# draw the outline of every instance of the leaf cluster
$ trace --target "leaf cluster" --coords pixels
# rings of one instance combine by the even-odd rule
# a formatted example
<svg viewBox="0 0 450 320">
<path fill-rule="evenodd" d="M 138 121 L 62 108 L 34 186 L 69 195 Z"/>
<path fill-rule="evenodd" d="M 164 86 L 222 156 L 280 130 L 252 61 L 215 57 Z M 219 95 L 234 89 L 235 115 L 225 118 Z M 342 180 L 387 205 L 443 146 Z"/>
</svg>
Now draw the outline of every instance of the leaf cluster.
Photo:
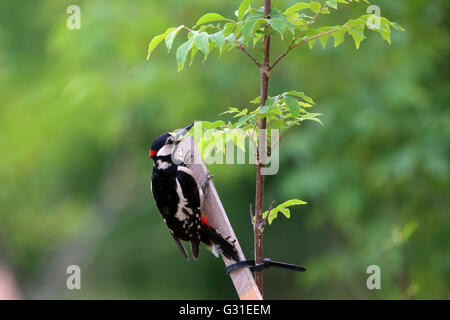
<svg viewBox="0 0 450 320">
<path fill-rule="evenodd" d="M 334 47 L 339 46 L 344 40 L 346 34 L 350 35 L 354 41 L 357 49 L 366 37 L 365 32 L 366 28 L 376 31 L 390 44 L 391 28 L 403 31 L 402 27 L 384 17 L 377 17 L 371 14 L 365 14 L 358 18 L 349 20 L 344 25 L 322 26 L 316 26 L 316 21 L 320 15 L 331 13 L 330 9 L 338 10 L 338 5 L 359 2 L 359 0 L 336 0 L 299 2 L 283 10 L 276 8 L 272 8 L 269 18 L 265 18 L 262 8 L 256 8 L 252 7 L 253 0 L 243 0 L 236 12 L 236 17 L 231 19 L 217 13 L 207 13 L 198 19 L 195 25 L 191 28 L 183 25 L 169 28 L 163 33 L 156 36 L 151 40 L 148 50 L 148 60 L 157 46 L 164 40 L 167 48 L 170 52 L 179 33 L 184 30 L 188 32 L 185 41 L 179 45 L 176 51 L 176 58 L 179 72 L 183 69 L 190 55 L 190 66 L 200 50 L 203 55 L 205 61 L 211 52 L 216 50 L 221 54 L 234 48 L 244 51 L 259 67 L 260 64 L 255 56 L 264 52 L 263 39 L 265 35 L 277 36 L 286 41 L 286 53 L 304 43 L 308 43 L 309 48 L 313 48 L 319 39 L 324 49 L 329 38 L 334 37 Z"/>
</svg>

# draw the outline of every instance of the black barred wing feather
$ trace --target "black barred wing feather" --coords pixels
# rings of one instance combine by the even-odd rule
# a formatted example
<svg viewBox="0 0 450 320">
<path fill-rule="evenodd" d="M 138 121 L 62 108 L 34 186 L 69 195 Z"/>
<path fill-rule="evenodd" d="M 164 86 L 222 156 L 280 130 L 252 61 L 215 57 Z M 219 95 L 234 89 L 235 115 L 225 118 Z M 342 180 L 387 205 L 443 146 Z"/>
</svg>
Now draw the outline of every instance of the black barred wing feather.
<svg viewBox="0 0 450 320">
<path fill-rule="evenodd" d="M 176 178 L 177 192 L 180 199 L 178 205 L 178 209 L 175 216 L 177 220 L 181 223 L 181 227 L 183 234 L 179 237 L 184 240 L 200 240 L 201 216 L 201 201 L 202 195 L 201 190 L 191 172 L 187 167 L 182 166 L 178 166 Z"/>
</svg>

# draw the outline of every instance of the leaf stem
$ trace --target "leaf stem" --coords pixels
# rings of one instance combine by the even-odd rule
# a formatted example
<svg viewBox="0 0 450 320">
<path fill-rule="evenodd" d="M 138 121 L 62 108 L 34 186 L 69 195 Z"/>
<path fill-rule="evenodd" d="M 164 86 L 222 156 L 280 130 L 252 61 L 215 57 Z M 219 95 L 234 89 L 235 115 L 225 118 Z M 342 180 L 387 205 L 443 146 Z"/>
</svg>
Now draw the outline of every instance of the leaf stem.
<svg viewBox="0 0 450 320">
<path fill-rule="evenodd" d="M 264 218 L 262 225 L 259 227 L 263 229 L 261 230 L 264 230 L 264 227 L 267 222 L 267 221 L 272 210 L 274 205 L 275 205 L 276 200 L 273 200 L 273 201 L 270 206 L 268 210 L 268 212 L 266 216 Z"/>
</svg>

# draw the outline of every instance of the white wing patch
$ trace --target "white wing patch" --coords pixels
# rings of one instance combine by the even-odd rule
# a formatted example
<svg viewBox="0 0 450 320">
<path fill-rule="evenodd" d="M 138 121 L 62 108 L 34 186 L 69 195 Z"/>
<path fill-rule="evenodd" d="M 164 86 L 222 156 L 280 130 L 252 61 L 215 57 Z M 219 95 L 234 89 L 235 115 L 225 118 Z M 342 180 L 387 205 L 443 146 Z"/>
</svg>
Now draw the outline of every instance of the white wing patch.
<svg viewBox="0 0 450 320">
<path fill-rule="evenodd" d="M 192 214 L 192 209 L 191 209 L 186 206 L 188 202 L 186 198 L 184 197 L 181 186 L 177 178 L 176 181 L 176 191 L 178 195 L 179 199 L 179 202 L 177 210 L 175 217 L 180 221 L 185 221 L 188 217 L 183 210 L 183 209 L 187 211 L 188 213 Z"/>
</svg>

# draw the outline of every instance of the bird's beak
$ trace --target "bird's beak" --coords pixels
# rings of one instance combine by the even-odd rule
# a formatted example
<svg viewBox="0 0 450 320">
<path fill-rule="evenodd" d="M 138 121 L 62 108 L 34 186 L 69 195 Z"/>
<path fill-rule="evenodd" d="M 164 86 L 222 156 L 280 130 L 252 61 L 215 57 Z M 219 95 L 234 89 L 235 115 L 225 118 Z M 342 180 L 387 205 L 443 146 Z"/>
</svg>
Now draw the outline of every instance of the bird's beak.
<svg viewBox="0 0 450 320">
<path fill-rule="evenodd" d="M 179 130 L 175 133 L 177 142 L 181 142 L 182 141 L 184 137 L 194 125 L 194 123 L 192 123 L 184 128 Z"/>
</svg>

